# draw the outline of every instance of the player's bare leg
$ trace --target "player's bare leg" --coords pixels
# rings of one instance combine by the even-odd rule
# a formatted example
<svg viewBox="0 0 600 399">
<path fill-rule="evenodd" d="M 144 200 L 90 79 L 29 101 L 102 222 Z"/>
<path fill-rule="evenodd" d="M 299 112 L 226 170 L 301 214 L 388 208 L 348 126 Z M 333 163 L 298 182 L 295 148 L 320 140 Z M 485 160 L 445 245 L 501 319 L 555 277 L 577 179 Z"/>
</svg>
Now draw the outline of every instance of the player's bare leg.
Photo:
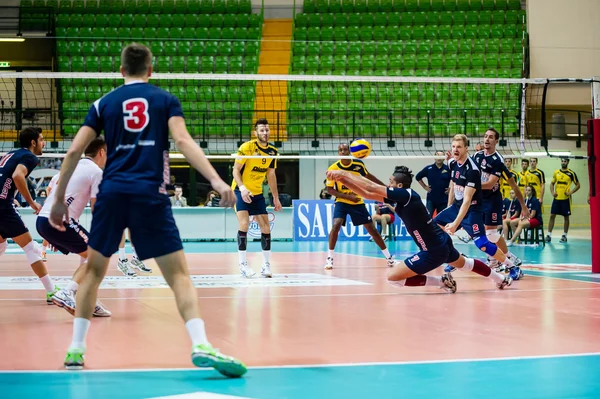
<svg viewBox="0 0 600 399">
<path fill-rule="evenodd" d="M 90 318 L 92 317 L 97 299 L 98 289 L 106 273 L 110 260 L 98 252 L 90 248 L 87 266 L 84 270 L 83 275 L 76 298 L 76 304 L 72 342 L 69 348 L 65 359 L 64 364 L 67 369 L 82 369 L 84 365 L 84 354 L 86 350 L 86 338 L 90 323 Z"/>
<path fill-rule="evenodd" d="M 238 221 L 238 236 L 237 234 L 238 250 L 239 266 L 240 272 L 243 277 L 251 277 L 256 274 L 254 270 L 248 266 L 246 255 L 247 245 L 247 234 L 249 227 L 249 215 L 248 211 L 237 211 L 236 214 Z"/>
<path fill-rule="evenodd" d="M 75 316 L 76 302 L 76 294 L 80 284 L 86 274 L 88 251 L 77 254 L 80 256 L 80 264 L 74 273 L 72 278 L 69 282 L 66 287 L 55 294 L 52 299 L 54 304 L 64 309 L 71 314 Z M 110 317 L 111 313 L 98 299 L 92 316 L 99 317 Z"/>
<path fill-rule="evenodd" d="M 333 257 L 336 244 L 338 239 L 339 233 L 344 221 L 344 219 L 339 218 L 335 218 L 330 232 L 329 233 L 329 240 L 328 255 L 325 267 L 326 270 L 333 269 L 333 265 L 334 257 Z"/>
<path fill-rule="evenodd" d="M 388 283 L 395 287 L 399 288 L 407 286 L 433 286 L 442 288 L 448 292 L 452 293 L 456 292 L 456 284 L 451 275 L 452 274 L 447 273 L 441 276 L 436 276 L 420 275 L 411 270 L 403 261 L 399 261 L 388 271 L 387 278 Z"/>
<path fill-rule="evenodd" d="M 272 273 L 270 268 L 271 246 L 271 235 L 270 226 L 268 218 L 268 214 L 255 215 L 256 219 L 261 231 L 261 245 L 263 256 L 263 264 L 261 270 L 261 275 L 268 278 L 272 277 Z"/>
<path fill-rule="evenodd" d="M 388 249 L 382 237 L 379 233 L 375 227 L 373 223 L 368 223 L 364 225 L 364 226 L 368 233 L 370 234 L 374 241 L 379 247 L 382 252 L 386 258 L 388 267 L 394 266 L 395 262 Z"/>
<path fill-rule="evenodd" d="M 231 357 L 223 355 L 213 348 L 207 339 L 204 322 L 200 317 L 200 314 L 196 290 L 190 278 L 184 252 L 181 250 L 155 259 L 166 281 L 175 294 L 175 298 L 180 315 L 184 320 L 193 345 L 192 356 L 192 362 L 199 367 L 213 367 L 224 375 L 231 377 L 238 377 L 246 373 L 246 368 L 241 362 Z"/>
<path fill-rule="evenodd" d="M 32 239 L 31 234 L 28 232 L 12 238 L 13 241 L 22 248 L 32 269 L 42 283 L 46 291 L 46 298 L 47 304 L 52 305 L 52 298 L 59 289 L 53 282 L 48 273 L 48 271 L 42 259 L 40 246 Z"/>
</svg>

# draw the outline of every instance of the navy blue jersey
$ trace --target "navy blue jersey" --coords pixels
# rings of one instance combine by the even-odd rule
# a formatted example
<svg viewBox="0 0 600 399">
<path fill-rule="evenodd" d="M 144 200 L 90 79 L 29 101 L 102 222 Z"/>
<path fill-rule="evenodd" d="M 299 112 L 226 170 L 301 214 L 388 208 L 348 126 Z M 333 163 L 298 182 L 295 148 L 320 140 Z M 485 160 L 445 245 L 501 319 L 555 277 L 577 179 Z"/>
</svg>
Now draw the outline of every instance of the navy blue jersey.
<svg viewBox="0 0 600 399">
<path fill-rule="evenodd" d="M 541 224 L 542 222 L 541 205 L 538 199 L 534 197 L 530 198 L 525 198 L 525 203 L 527 207 L 530 212 L 530 215 L 533 211 L 537 211 L 534 217 L 533 218 L 538 220 Z"/>
<path fill-rule="evenodd" d="M 449 166 L 451 173 L 451 179 L 454 184 L 453 188 L 455 200 L 455 204 L 459 207 L 462 206 L 465 191 L 466 187 L 474 188 L 476 191 L 472 198 L 470 209 L 480 210 L 482 201 L 481 176 L 479 169 L 473 160 L 469 156 L 462 165 L 459 165 L 457 161 L 452 158 L 449 162 Z"/>
<path fill-rule="evenodd" d="M 449 167 L 445 164 L 440 168 L 438 168 L 435 163 L 423 168 L 416 176 L 417 182 L 427 177 L 427 184 L 431 187 L 431 191 L 427 193 L 427 200 L 431 201 L 436 204 L 440 203 L 447 204 L 448 195 L 446 191 L 448 189 L 450 181 L 450 172 Z"/>
<path fill-rule="evenodd" d="M 501 179 L 507 180 L 511 177 L 511 173 L 505 165 L 503 157 L 497 152 L 486 155 L 484 151 L 479 151 L 472 157 L 480 171 L 481 175 L 481 182 L 484 183 L 488 181 L 490 176 L 494 175 L 498 177 L 497 183 L 490 189 L 482 189 L 482 198 L 485 199 L 489 198 L 495 195 L 500 196 L 502 195 L 500 189 Z"/>
<path fill-rule="evenodd" d="M 387 188 L 387 198 L 396 202 L 395 212 L 402 220 L 408 232 L 421 250 L 426 251 L 430 248 L 436 248 L 444 244 L 449 237 L 437 224 L 433 223 L 431 216 L 424 205 L 420 196 L 414 191 L 410 189 L 398 188 Z"/>
<path fill-rule="evenodd" d="M 506 199 L 504 201 L 508 201 L 508 205 L 507 209 L 509 212 L 509 216 L 511 217 L 520 215 L 522 209 L 521 208 L 521 204 L 516 198 L 512 200 Z"/>
<path fill-rule="evenodd" d="M 2 157 L 0 159 L 0 207 L 12 207 L 15 193 L 17 189 L 13 179 L 13 175 L 16 170 L 18 165 L 21 164 L 25 166 L 27 170 L 26 178 L 39 163 L 39 159 L 32 152 L 24 148 L 15 150 L 11 151 Z"/>
<path fill-rule="evenodd" d="M 114 90 L 95 102 L 88 113 L 83 125 L 93 128 L 99 136 L 103 129 L 107 145 L 107 161 L 99 191 L 103 192 L 145 194 L 167 193 L 166 186 L 169 182 L 169 138 L 168 119 L 177 116 L 183 117 L 182 106 L 176 97 L 150 84 L 142 82 L 132 82 Z"/>
</svg>

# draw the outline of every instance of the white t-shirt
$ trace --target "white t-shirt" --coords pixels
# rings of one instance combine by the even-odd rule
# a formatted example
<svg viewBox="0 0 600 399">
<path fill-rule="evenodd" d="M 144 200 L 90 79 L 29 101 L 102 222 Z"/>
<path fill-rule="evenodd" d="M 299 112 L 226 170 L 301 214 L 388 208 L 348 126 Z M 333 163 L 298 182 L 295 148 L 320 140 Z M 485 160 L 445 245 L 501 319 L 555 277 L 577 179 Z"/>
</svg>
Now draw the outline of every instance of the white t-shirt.
<svg viewBox="0 0 600 399">
<path fill-rule="evenodd" d="M 84 158 L 79 161 L 73 174 L 68 184 L 65 196 L 65 201 L 68 205 L 69 209 L 69 217 L 73 219 L 78 220 L 89 201 L 97 196 L 103 172 L 101 168 L 89 158 Z M 38 216 L 49 217 L 52 206 L 55 200 L 55 192 L 56 186 L 55 185 Z M 59 179 L 57 174 L 54 178 Z"/>
<path fill-rule="evenodd" d="M 51 192 L 56 186 L 57 180 L 58 182 L 59 173 L 57 173 L 57 174 L 53 176 L 47 187 L 48 190 L 51 194 Z"/>
</svg>

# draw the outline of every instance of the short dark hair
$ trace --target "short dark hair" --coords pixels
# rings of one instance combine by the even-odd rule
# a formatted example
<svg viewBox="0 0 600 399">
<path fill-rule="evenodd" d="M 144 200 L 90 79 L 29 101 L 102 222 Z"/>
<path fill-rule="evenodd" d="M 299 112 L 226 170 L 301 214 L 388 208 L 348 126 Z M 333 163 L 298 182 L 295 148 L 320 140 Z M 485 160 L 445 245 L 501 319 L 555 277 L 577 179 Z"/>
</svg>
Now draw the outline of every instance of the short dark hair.
<svg viewBox="0 0 600 399">
<path fill-rule="evenodd" d="M 101 134 L 91 142 L 85 150 L 84 155 L 90 157 L 95 157 L 101 149 L 106 148 L 106 143 L 104 138 Z"/>
<path fill-rule="evenodd" d="M 266 118 L 259 118 L 256 122 L 254 126 L 254 130 L 256 130 L 257 126 L 262 124 L 263 125 L 267 125 L 269 124 Z"/>
<path fill-rule="evenodd" d="M 536 160 L 534 161 L 538 162 L 538 158 L 537 157 L 534 157 L 530 158 L 531 161 Z"/>
<path fill-rule="evenodd" d="M 152 54 L 149 48 L 142 44 L 136 43 L 131 43 L 122 50 L 121 57 L 121 64 L 123 67 L 127 76 L 139 76 L 147 73 L 152 64 Z"/>
<path fill-rule="evenodd" d="M 181 190 L 182 188 L 182 186 L 180 185 L 174 185 L 174 189 L 180 188 Z"/>
<path fill-rule="evenodd" d="M 394 180 L 398 183 L 402 184 L 403 188 L 407 189 L 411 187 L 413 176 L 412 171 L 408 167 L 404 166 L 396 166 L 393 175 Z"/>
<path fill-rule="evenodd" d="M 19 139 L 20 144 L 22 148 L 29 148 L 31 145 L 32 141 L 38 142 L 37 141 L 43 129 L 36 127 L 26 127 L 20 132 Z"/>
<path fill-rule="evenodd" d="M 494 128 L 493 127 L 489 127 L 485 132 L 490 131 L 494 132 L 495 136 L 495 139 L 498 140 L 499 140 L 500 135 L 498 131 Z"/>
<path fill-rule="evenodd" d="M 529 166 L 530 161 L 527 159 L 522 159 L 521 162 L 526 162 Z"/>
</svg>

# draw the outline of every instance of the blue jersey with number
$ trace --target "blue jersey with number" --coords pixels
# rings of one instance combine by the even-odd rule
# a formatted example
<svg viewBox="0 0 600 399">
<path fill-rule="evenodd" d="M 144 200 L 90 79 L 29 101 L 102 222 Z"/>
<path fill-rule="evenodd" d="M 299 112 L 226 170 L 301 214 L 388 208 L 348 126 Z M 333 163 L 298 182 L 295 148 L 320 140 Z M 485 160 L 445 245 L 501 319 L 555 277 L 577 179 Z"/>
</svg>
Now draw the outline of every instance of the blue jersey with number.
<svg viewBox="0 0 600 399">
<path fill-rule="evenodd" d="M 13 179 L 13 175 L 16 170 L 18 165 L 21 164 L 27 168 L 26 178 L 39 163 L 39 159 L 32 152 L 24 148 L 15 150 L 11 151 L 0 158 L 0 208 L 12 207 L 15 193 L 17 189 Z"/>
<path fill-rule="evenodd" d="M 503 157 L 499 153 L 495 152 L 492 154 L 487 154 L 483 151 L 478 151 L 473 157 L 473 159 L 480 170 L 482 183 L 487 182 L 492 175 L 498 176 L 498 180 L 494 186 L 490 189 L 482 189 L 482 198 L 485 199 L 491 198 L 495 196 L 501 197 L 502 195 L 500 189 L 500 181 L 503 177 L 506 181 L 511 177 L 511 173 L 505 165 Z"/>
<path fill-rule="evenodd" d="M 451 172 L 451 178 L 453 183 L 453 188 L 455 200 L 454 204 L 459 207 L 462 206 L 465 191 L 466 187 L 470 187 L 476 190 L 472 198 L 469 210 L 481 210 L 482 197 L 481 180 L 481 175 L 477 166 L 471 157 L 467 157 L 462 165 L 453 159 L 450 160 L 448 165 Z"/>
<path fill-rule="evenodd" d="M 165 91 L 147 83 L 137 81 L 126 84 L 112 91 L 93 104 L 83 124 L 93 129 L 99 135 L 103 129 L 107 145 L 107 161 L 100 187 L 100 192 L 142 194 L 167 193 L 166 186 L 169 182 L 169 133 L 168 122 L 171 117 L 183 117 L 182 107 L 178 99 Z"/>
<path fill-rule="evenodd" d="M 431 216 L 424 205 L 420 196 L 414 191 L 410 189 L 398 188 L 388 188 L 386 198 L 396 202 L 395 212 L 402 220 L 408 232 L 422 251 L 426 251 L 429 249 L 439 247 L 444 244 L 449 237 L 437 224 L 433 223 Z"/>
</svg>

